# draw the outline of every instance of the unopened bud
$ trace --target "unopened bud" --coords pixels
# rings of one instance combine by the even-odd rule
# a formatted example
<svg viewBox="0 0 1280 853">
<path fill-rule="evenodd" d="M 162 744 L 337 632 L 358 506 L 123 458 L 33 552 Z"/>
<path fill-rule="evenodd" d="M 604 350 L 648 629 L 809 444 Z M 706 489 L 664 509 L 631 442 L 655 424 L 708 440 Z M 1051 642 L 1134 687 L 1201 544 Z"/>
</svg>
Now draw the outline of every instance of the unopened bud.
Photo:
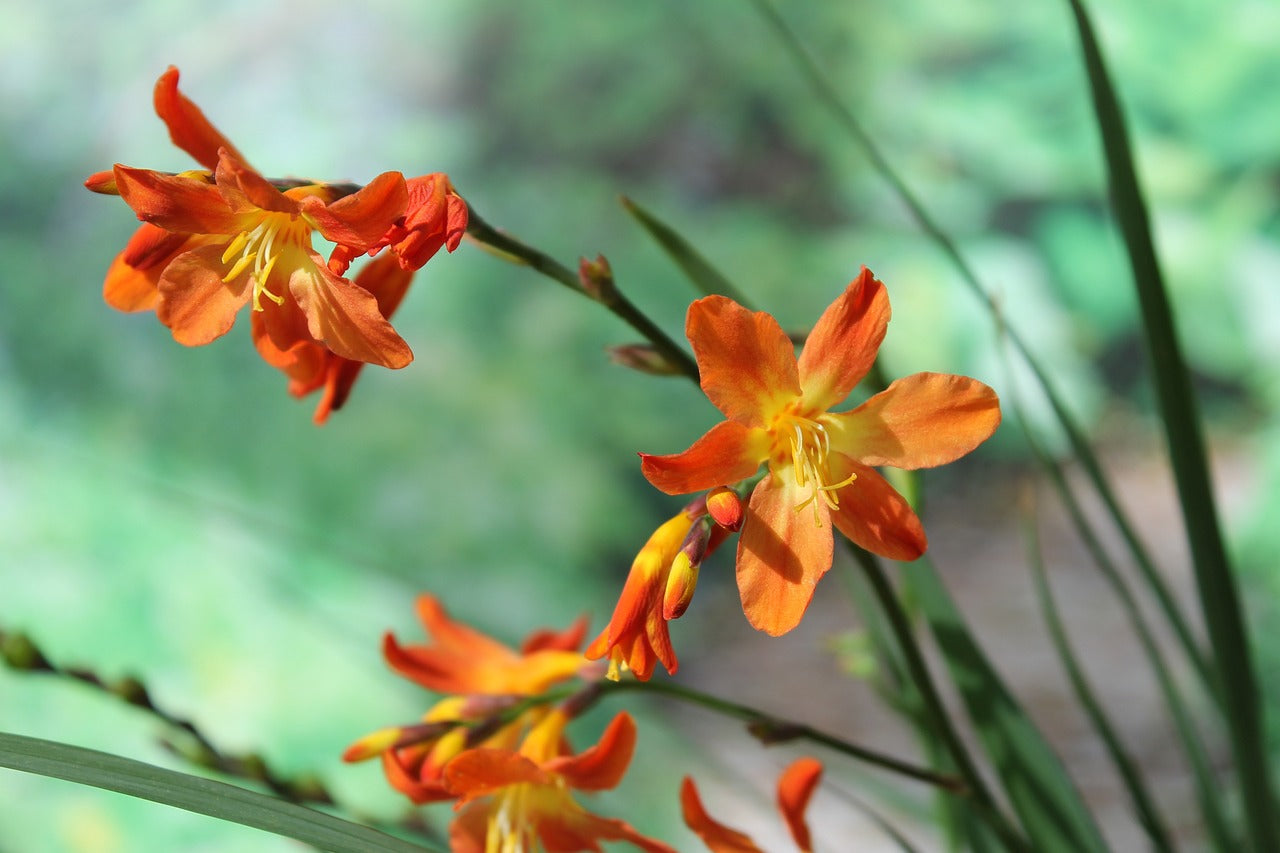
<svg viewBox="0 0 1280 853">
<path fill-rule="evenodd" d="M 580 259 L 579 270 L 579 279 L 585 293 L 595 300 L 604 304 L 608 304 L 616 298 L 617 292 L 610 265 L 603 255 L 598 255 L 594 262 L 584 257 Z"/>
<path fill-rule="evenodd" d="M 737 531 L 741 528 L 744 517 L 744 510 L 741 497 L 736 491 L 725 486 L 719 486 L 709 492 L 706 498 L 707 511 L 718 525 L 730 531 Z"/>
<path fill-rule="evenodd" d="M 647 374 L 664 376 L 669 375 L 678 375 L 681 371 L 679 367 L 660 353 L 651 345 L 637 343 L 607 347 L 606 352 L 613 363 Z"/>
<path fill-rule="evenodd" d="M 704 517 L 693 525 L 672 562 L 665 587 L 663 603 L 663 618 L 668 621 L 679 618 L 687 609 L 695 592 L 701 564 L 707 553 L 713 525 Z"/>
</svg>

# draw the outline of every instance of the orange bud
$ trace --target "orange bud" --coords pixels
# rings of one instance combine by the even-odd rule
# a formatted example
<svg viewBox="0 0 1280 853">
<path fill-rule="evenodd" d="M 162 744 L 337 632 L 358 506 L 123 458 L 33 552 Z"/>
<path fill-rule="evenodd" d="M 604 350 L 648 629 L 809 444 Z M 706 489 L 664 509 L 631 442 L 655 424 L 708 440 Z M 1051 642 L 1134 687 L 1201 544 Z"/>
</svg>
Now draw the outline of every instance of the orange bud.
<svg viewBox="0 0 1280 853">
<path fill-rule="evenodd" d="M 672 563 L 665 586 L 663 604 L 663 618 L 668 621 L 679 618 L 687 610 L 695 591 L 701 564 L 707 554 L 713 526 L 704 516 L 691 527 Z"/>
<path fill-rule="evenodd" d="M 709 492 L 706 498 L 707 511 L 718 525 L 730 531 L 737 531 L 742 527 L 744 512 L 741 496 L 735 491 L 725 486 L 719 486 Z"/>
<path fill-rule="evenodd" d="M 84 183 L 85 187 L 93 192 L 102 194 L 119 195 L 114 170 L 107 170 L 94 173 Z"/>
</svg>

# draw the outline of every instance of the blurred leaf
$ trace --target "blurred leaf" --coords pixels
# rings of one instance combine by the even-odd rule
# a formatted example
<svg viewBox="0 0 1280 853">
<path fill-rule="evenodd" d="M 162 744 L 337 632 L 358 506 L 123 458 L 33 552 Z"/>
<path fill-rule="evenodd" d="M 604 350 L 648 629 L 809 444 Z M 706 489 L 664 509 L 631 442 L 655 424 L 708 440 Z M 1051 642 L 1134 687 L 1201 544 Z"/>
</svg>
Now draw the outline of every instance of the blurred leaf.
<svg viewBox="0 0 1280 853">
<path fill-rule="evenodd" d="M 659 244 L 669 256 L 681 269 L 698 290 L 705 295 L 724 295 L 745 306 L 749 306 L 748 302 L 732 284 L 676 230 L 665 224 L 638 204 L 626 197 L 622 197 L 621 202 L 623 206 Z"/>
<path fill-rule="evenodd" d="M 1201 607 L 1214 652 L 1251 845 L 1257 851 L 1280 849 L 1280 839 L 1275 820 L 1275 801 L 1265 753 L 1258 747 L 1262 742 L 1261 710 L 1235 577 L 1228 561 L 1219 525 L 1194 393 L 1178 339 L 1163 277 L 1153 244 L 1145 200 L 1139 186 L 1124 118 L 1089 18 L 1081 0 L 1068 0 L 1076 26 L 1107 166 L 1112 203 L 1129 257 L 1140 306 L 1156 392 L 1192 555 Z"/>
<path fill-rule="evenodd" d="M 8 733 L 0 733 L 0 766 L 113 791 L 293 838 L 324 850 L 354 853 L 370 851 L 421 851 L 428 848 L 412 844 L 379 831 L 269 796 L 217 781 L 197 777 L 94 750 Z"/>
</svg>

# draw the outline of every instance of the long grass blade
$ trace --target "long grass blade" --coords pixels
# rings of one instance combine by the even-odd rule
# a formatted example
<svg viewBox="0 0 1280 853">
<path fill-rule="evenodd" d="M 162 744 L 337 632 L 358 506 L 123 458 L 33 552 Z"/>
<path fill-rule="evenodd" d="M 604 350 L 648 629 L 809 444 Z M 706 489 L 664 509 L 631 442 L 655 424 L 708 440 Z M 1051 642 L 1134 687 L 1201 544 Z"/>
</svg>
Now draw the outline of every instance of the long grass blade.
<svg viewBox="0 0 1280 853">
<path fill-rule="evenodd" d="M 415 845 L 379 831 L 261 793 L 220 782 L 149 765 L 139 761 L 66 744 L 8 733 L 0 733 L 0 766 L 108 790 L 259 829 L 307 843 L 319 849 L 344 853 L 412 853 L 443 848 Z"/>
<path fill-rule="evenodd" d="M 737 288 L 674 228 L 663 222 L 643 207 L 627 197 L 621 197 L 621 205 L 650 235 L 677 265 L 698 290 L 705 295 L 724 295 L 745 306 L 751 305 Z"/>
<path fill-rule="evenodd" d="M 1176 331 L 1172 310 L 1154 246 L 1145 200 L 1137 179 L 1126 124 L 1090 19 L 1081 0 L 1068 0 L 1077 30 L 1107 168 L 1113 208 L 1127 250 L 1142 316 L 1144 333 L 1156 393 L 1192 556 L 1201 606 L 1218 671 L 1249 836 L 1254 851 L 1280 850 L 1275 813 L 1275 802 L 1262 737 L 1262 714 L 1236 581 L 1228 561 L 1220 529 L 1194 392 Z"/>
</svg>

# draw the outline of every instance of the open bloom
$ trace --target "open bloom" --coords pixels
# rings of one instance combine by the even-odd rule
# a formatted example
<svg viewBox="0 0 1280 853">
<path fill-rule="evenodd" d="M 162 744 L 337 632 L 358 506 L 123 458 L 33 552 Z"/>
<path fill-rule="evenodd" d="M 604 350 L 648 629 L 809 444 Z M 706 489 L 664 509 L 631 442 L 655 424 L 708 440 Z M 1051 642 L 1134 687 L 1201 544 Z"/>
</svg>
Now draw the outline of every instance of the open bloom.
<svg viewBox="0 0 1280 853">
<path fill-rule="evenodd" d="M 426 645 L 401 645 L 390 632 L 384 636 L 383 653 L 389 665 L 403 676 L 434 692 L 452 694 L 433 705 L 419 723 L 385 728 L 366 735 L 346 750 L 343 759 L 354 762 L 380 756 L 389 783 L 416 803 L 451 799 L 455 796 L 444 785 L 443 769 L 451 760 L 471 747 L 514 749 L 522 734 L 546 715 L 545 709 L 533 708 L 503 725 L 468 728 L 458 724 L 496 718 L 522 697 L 536 694 L 575 676 L 588 663 L 578 649 L 587 627 L 584 619 L 561 632 L 541 630 L 530 635 L 518 651 L 470 627 L 451 619 L 435 596 L 423 595 L 417 601 L 418 615 L 433 642 Z"/>
<path fill-rule="evenodd" d="M 832 566 L 832 524 L 858 545 L 892 559 L 913 560 L 927 549 L 925 533 L 912 508 L 872 466 L 912 469 L 942 465 L 967 453 L 991 435 L 1001 420 L 996 394 L 980 381 L 948 374 L 920 373 L 900 379 L 852 411 L 831 413 L 871 368 L 891 315 L 885 287 L 866 268 L 822 314 L 797 361 L 792 343 L 772 315 L 748 310 L 722 295 L 703 298 L 689 306 L 686 329 L 699 367 L 701 388 L 726 417 L 683 453 L 666 456 L 642 455 L 642 472 L 654 486 L 670 494 L 688 493 L 742 481 L 767 462 L 768 471 L 750 496 L 739 540 L 736 568 L 743 608 L 752 626 L 778 636 L 798 625 L 821 576 Z"/>
<path fill-rule="evenodd" d="M 600 851 L 599 841 L 624 841 L 651 853 L 675 853 L 668 845 L 645 836 L 621 820 L 600 817 L 584 809 L 571 797 L 570 790 L 596 791 L 616 788 L 629 765 L 636 743 L 636 726 L 629 715 L 621 711 L 611 722 L 596 745 L 576 754 L 570 751 L 563 732 L 569 716 L 560 708 L 547 715 L 525 738 L 518 751 L 480 748 L 462 753 L 445 767 L 445 785 L 458 796 L 459 814 L 449 829 L 452 853 L 511 853 Z"/>
<path fill-rule="evenodd" d="M 179 341 L 190 346 L 207 343 L 228 331 L 242 306 L 253 304 L 253 339 L 263 357 L 290 377 L 290 390 L 297 395 L 325 388 L 315 419 L 320 423 L 343 402 L 363 362 L 398 368 L 412 360 L 412 352 L 386 319 L 403 296 L 411 275 L 394 276 L 380 264 L 357 275 L 354 282 L 343 277 L 354 257 L 385 251 L 408 274 L 424 265 L 442 246 L 453 252 L 466 230 L 467 207 L 444 174 L 435 173 L 405 180 L 398 172 L 385 172 L 364 188 L 294 181 L 269 182 L 247 165 L 247 160 L 178 89 L 178 70 L 170 67 L 155 84 L 154 106 L 174 142 L 205 169 L 174 175 L 118 166 L 90 177 L 85 185 L 94 192 L 121 195 L 144 223 L 112 263 L 103 286 L 107 303 L 125 311 L 154 310 Z M 336 245 L 327 264 L 311 247 L 315 232 Z"/>
<path fill-rule="evenodd" d="M 811 837 L 805 818 L 805 811 L 813 792 L 821 778 L 823 767 L 815 758 L 799 758 L 786 768 L 779 778 L 777 793 L 777 802 L 792 837 L 802 853 L 812 853 Z M 760 848 L 747 836 L 716 821 L 705 811 L 693 780 L 687 776 L 683 782 L 680 794 L 684 821 L 704 842 L 713 853 L 760 853 Z"/>
</svg>

